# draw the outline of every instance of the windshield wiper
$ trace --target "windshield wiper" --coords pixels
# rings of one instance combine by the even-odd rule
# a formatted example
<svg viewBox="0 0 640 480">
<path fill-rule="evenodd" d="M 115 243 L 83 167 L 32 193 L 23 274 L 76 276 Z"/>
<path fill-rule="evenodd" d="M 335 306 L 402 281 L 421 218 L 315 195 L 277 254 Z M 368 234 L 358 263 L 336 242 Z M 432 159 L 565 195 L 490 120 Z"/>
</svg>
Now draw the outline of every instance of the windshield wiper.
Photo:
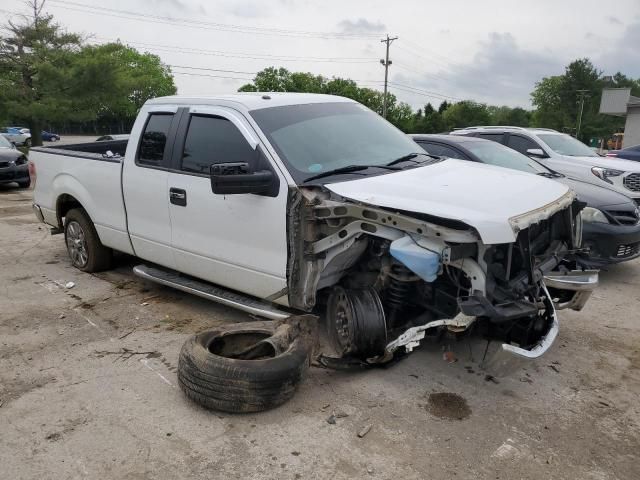
<svg viewBox="0 0 640 480">
<path fill-rule="evenodd" d="M 378 168 L 390 170 L 401 170 L 398 168 L 394 168 L 389 165 L 346 165 L 348 166 L 341 167 L 317 174 L 307 178 L 302 183 L 306 183 L 313 180 L 339 174 L 346 173 L 356 172 L 364 170 L 371 168 Z"/>
<path fill-rule="evenodd" d="M 386 164 L 386 166 L 391 166 L 407 161 L 412 161 L 415 163 L 424 163 L 414 159 L 418 156 L 426 156 L 435 159 L 440 160 L 442 157 L 421 152 L 419 153 L 413 153 L 405 155 L 394 160 Z"/>
</svg>

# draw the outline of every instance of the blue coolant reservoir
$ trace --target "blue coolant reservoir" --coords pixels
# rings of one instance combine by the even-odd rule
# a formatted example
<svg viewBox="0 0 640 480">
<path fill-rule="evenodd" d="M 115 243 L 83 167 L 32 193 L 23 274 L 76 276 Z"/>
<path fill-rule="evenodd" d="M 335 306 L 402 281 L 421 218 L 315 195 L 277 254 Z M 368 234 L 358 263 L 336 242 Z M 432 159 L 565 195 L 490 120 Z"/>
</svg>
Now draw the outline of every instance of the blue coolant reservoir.
<svg viewBox="0 0 640 480">
<path fill-rule="evenodd" d="M 440 267 L 440 255 L 436 252 L 424 248 L 415 243 L 410 236 L 405 236 L 392 242 L 390 246 L 390 253 L 394 258 L 402 263 L 410 270 L 427 282 L 432 282 L 437 278 Z"/>
</svg>

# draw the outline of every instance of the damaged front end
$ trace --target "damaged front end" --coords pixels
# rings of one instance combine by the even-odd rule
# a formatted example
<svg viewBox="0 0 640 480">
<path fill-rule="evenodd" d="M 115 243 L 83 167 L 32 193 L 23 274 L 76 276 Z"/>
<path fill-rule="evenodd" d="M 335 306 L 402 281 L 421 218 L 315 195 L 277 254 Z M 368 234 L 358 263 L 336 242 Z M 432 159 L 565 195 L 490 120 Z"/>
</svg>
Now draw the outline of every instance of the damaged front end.
<svg viewBox="0 0 640 480">
<path fill-rule="evenodd" d="M 375 207 L 340 197 L 320 186 L 290 190 L 288 228 L 289 260 L 287 273 L 289 306 L 308 311 L 325 307 L 328 326 L 338 355 L 382 362 L 399 349 L 410 352 L 430 330 L 440 328 L 461 336 L 472 329 L 482 333 L 483 338 L 501 343 L 500 355 L 516 358 L 534 358 L 543 354 L 553 342 L 558 332 L 556 308 L 582 308 L 597 283 L 597 272 L 576 272 L 570 268 L 572 255 L 580 248 L 581 226 L 579 212 L 582 207 L 571 192 L 549 205 L 508 221 L 517 237 L 515 242 L 485 246 L 476 230 L 463 222 L 422 214 Z"/>
</svg>

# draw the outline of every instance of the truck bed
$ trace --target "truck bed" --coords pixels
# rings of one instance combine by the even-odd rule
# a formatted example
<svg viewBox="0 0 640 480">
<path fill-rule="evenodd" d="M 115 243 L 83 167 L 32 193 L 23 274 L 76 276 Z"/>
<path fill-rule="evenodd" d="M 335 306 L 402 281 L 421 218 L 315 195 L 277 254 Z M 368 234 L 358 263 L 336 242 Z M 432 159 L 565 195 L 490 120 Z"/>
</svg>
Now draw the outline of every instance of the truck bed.
<svg viewBox="0 0 640 480">
<path fill-rule="evenodd" d="M 84 154 L 91 154 L 106 155 L 109 150 L 113 155 L 123 157 L 126 151 L 128 140 L 113 140 L 111 141 L 105 141 L 84 143 L 46 147 L 37 147 L 33 149 L 38 151 L 55 150 L 63 150 L 67 152 L 66 155 L 71 155 L 74 153 L 78 153 L 83 154 L 80 156 L 87 156 Z"/>
<path fill-rule="evenodd" d="M 29 159 L 35 166 L 38 184 L 47 186 L 34 189 L 34 203 L 40 206 L 46 223 L 55 226 L 60 226 L 57 213 L 60 201 L 77 201 L 83 206 L 91 218 L 101 240 L 105 245 L 124 252 L 133 253 L 127 232 L 126 212 L 123 198 L 121 181 L 122 165 L 127 145 L 127 140 L 120 140 L 48 147 L 35 147 L 30 150 Z"/>
</svg>

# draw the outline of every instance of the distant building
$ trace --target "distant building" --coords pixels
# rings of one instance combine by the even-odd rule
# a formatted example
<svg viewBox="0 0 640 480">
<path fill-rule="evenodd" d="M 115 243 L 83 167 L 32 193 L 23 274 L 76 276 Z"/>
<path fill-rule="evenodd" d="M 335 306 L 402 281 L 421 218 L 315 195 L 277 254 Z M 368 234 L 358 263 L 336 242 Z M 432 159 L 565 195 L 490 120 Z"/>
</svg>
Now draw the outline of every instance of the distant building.
<svg viewBox="0 0 640 480">
<path fill-rule="evenodd" d="M 631 88 L 605 88 L 603 90 L 599 112 L 603 114 L 626 117 L 625 131 L 623 143 L 623 147 L 640 144 L 640 97 L 631 96 Z"/>
</svg>

